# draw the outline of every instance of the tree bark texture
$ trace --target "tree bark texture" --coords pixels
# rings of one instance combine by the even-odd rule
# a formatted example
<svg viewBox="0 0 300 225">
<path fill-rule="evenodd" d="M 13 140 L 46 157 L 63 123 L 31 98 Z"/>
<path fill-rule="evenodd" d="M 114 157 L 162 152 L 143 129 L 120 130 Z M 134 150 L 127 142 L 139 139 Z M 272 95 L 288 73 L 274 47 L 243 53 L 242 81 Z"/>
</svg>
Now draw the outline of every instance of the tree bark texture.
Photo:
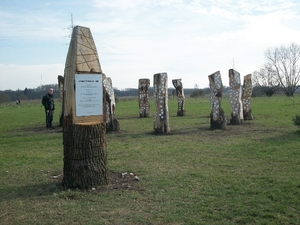
<svg viewBox="0 0 300 225">
<path fill-rule="evenodd" d="M 231 113 L 231 117 L 230 124 L 235 125 L 237 125 L 241 123 L 243 119 L 242 103 L 241 98 L 242 90 L 240 78 L 240 74 L 236 71 L 234 69 L 230 69 L 229 72 L 229 84 L 231 89 L 230 94 L 230 101 Z"/>
<path fill-rule="evenodd" d="M 208 76 L 209 80 L 210 89 L 211 89 L 210 103 L 211 107 L 210 120 L 210 125 L 211 129 L 225 129 L 226 123 L 226 119 L 224 111 L 221 107 L 222 97 L 223 86 L 222 83 L 221 75 L 219 71 L 216 72 Z"/>
<path fill-rule="evenodd" d="M 108 184 L 107 156 L 106 145 L 106 128 L 105 123 L 98 123 L 94 124 L 85 125 L 73 124 L 65 124 L 64 129 L 63 136 L 64 152 L 63 185 L 69 188 L 76 188 L 85 189 Z"/>
<path fill-rule="evenodd" d="M 165 134 L 170 132 L 169 118 L 168 103 L 168 89 L 167 82 L 168 80 L 167 73 L 157 73 L 159 74 L 154 74 L 154 98 L 156 109 L 156 111 L 154 117 L 154 133 L 157 134 Z"/>
<path fill-rule="evenodd" d="M 113 87 L 112 84 L 112 79 L 109 77 L 105 77 L 103 80 L 103 84 L 105 91 L 105 95 L 106 113 L 106 128 L 107 132 L 112 131 L 119 131 L 120 129 L 120 127 L 119 122 L 115 116 L 115 105 L 116 107 L 115 98 Z"/>
<path fill-rule="evenodd" d="M 210 128 L 213 129 L 225 129 L 226 127 L 226 118 L 224 110 L 221 107 L 218 111 L 219 117 L 218 121 L 216 121 L 212 118 L 214 117 L 213 113 L 210 114 Z"/>
<path fill-rule="evenodd" d="M 138 88 L 139 94 L 139 116 L 140 118 L 145 117 L 149 117 L 151 116 L 150 109 L 150 102 L 149 104 L 150 93 L 149 89 L 150 83 L 150 79 L 139 79 L 139 84 Z"/>
<path fill-rule="evenodd" d="M 175 87 L 178 100 L 178 107 L 177 116 L 183 116 L 185 115 L 184 104 L 185 98 L 184 94 L 183 85 L 181 81 L 181 79 L 173 79 L 172 82 L 174 87 Z"/>
<path fill-rule="evenodd" d="M 244 77 L 243 94 L 242 94 L 243 112 L 244 120 L 251 120 L 253 119 L 251 111 L 252 111 L 251 103 L 252 89 L 253 91 L 252 84 L 252 76 L 253 75 L 249 74 L 245 76 Z"/>
</svg>

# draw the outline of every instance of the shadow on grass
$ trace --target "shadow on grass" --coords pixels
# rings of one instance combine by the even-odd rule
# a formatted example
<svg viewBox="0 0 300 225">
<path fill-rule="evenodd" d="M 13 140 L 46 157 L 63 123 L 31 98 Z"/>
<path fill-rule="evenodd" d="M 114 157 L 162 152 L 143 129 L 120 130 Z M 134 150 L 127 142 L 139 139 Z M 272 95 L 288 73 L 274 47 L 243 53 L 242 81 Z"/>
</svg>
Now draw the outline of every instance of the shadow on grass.
<svg viewBox="0 0 300 225">
<path fill-rule="evenodd" d="M 63 189 L 60 182 L 47 182 L 45 183 L 41 183 L 22 186 L 10 186 L 1 190 L 0 201 L 7 201 L 19 198 L 27 198 L 43 196 L 48 196 L 53 195 L 62 191 L 63 191 Z"/>
<path fill-rule="evenodd" d="M 232 125 L 228 124 L 224 130 L 220 129 L 211 129 L 209 123 L 199 121 L 199 123 L 193 125 L 182 129 L 175 125 L 175 126 L 170 125 L 170 133 L 160 134 L 155 134 L 151 128 L 146 131 L 145 130 L 140 132 L 136 130 L 132 131 L 126 130 L 122 130 L 122 129 L 118 132 L 110 132 L 106 134 L 108 138 L 112 137 L 123 138 L 144 138 L 148 135 L 152 137 L 159 136 L 166 136 L 166 137 L 175 135 L 190 136 L 200 135 L 201 137 L 206 136 L 212 136 L 216 135 L 221 136 L 235 136 L 235 135 L 239 136 L 243 132 L 250 132 L 248 133 L 254 132 L 258 128 L 252 126 L 251 122 L 245 122 L 239 125 Z"/>
<path fill-rule="evenodd" d="M 200 128 L 198 126 L 194 126 L 187 129 L 172 129 L 171 127 L 171 131 L 169 133 L 159 134 L 154 133 L 154 130 L 149 129 L 148 131 L 134 132 L 127 130 L 122 130 L 122 129 L 118 132 L 111 132 L 107 133 L 107 138 L 111 137 L 124 138 L 144 138 L 147 136 L 155 137 L 156 136 L 165 136 L 180 135 L 184 135 L 195 134 L 195 132 L 199 132 Z"/>
<path fill-rule="evenodd" d="M 136 119 L 147 119 L 152 118 L 152 116 L 148 117 L 139 117 L 138 115 L 134 116 L 136 115 L 130 115 L 126 116 L 116 116 L 116 119 L 120 121 L 121 120 Z"/>
<path fill-rule="evenodd" d="M 15 132 L 19 133 L 23 133 L 20 135 L 24 136 L 23 132 L 26 132 L 27 135 L 32 135 L 32 133 L 42 134 L 51 133 L 61 133 L 63 132 L 62 127 L 57 126 L 53 126 L 53 129 L 48 129 L 44 126 L 40 126 L 42 125 L 38 126 L 34 126 L 18 128 L 10 131 L 11 134 L 15 136 L 16 136 Z"/>
<path fill-rule="evenodd" d="M 144 189 L 141 189 L 139 185 L 139 178 L 136 176 L 137 174 L 130 172 L 126 173 L 113 171 L 108 171 L 108 185 L 99 185 L 92 189 L 72 189 L 72 192 L 62 185 L 63 176 L 58 176 L 54 180 L 53 176 L 49 176 L 49 182 L 46 182 L 34 184 L 30 184 L 22 186 L 12 186 L 5 188 L 1 189 L 0 196 L 0 201 L 8 201 L 20 198 L 27 198 L 49 196 L 54 196 L 58 195 L 60 199 L 61 198 L 70 199 L 75 199 L 77 195 L 76 193 L 86 193 L 95 194 L 104 192 L 119 191 L 135 191 L 144 192 Z"/>
<path fill-rule="evenodd" d="M 122 129 L 118 132 L 107 132 L 107 135 L 115 135 L 121 137 L 127 137 L 138 138 L 147 135 L 157 135 L 159 136 L 164 135 L 168 136 L 169 135 L 186 135 L 193 134 L 201 132 L 213 131 L 217 131 L 219 129 L 211 129 L 209 122 L 200 120 L 199 123 L 184 129 L 173 128 L 171 123 L 171 132 L 167 134 L 154 134 L 153 130 L 149 129 L 149 131 L 144 131 L 140 133 L 135 133 L 131 131 L 123 130 Z M 52 133 L 63 133 L 63 128 L 59 126 L 54 126 L 54 129 L 49 130 L 44 127 L 46 126 L 41 125 L 39 126 L 25 127 L 16 129 L 12 131 L 12 133 L 17 132 L 22 132 L 26 131 L 30 135 L 33 133 L 39 133 L 37 134 L 45 133 L 43 134 Z M 245 127 L 249 125 L 251 126 L 251 122 L 246 121 L 239 125 L 232 125 L 228 123 L 224 131 L 228 131 L 244 129 Z M 134 121 L 136 120 L 140 120 L 153 119 L 148 117 L 128 116 L 124 116 L 116 118 L 120 121 L 129 119 Z M 194 119 L 194 116 L 186 116 L 182 117 L 178 116 L 174 116 L 175 119 L 179 120 L 183 119 L 184 120 Z M 209 119 L 211 116 L 199 116 L 200 119 Z M 153 126 L 150 123 L 149 127 Z"/>
<path fill-rule="evenodd" d="M 295 131 L 297 132 L 288 132 L 284 133 L 276 134 L 274 131 L 274 135 L 271 137 L 263 138 L 263 139 L 265 142 L 276 143 L 276 146 L 285 145 L 286 145 L 287 142 L 294 142 L 298 144 L 300 139 L 300 130 Z M 276 132 L 278 133 L 278 131 Z"/>
</svg>

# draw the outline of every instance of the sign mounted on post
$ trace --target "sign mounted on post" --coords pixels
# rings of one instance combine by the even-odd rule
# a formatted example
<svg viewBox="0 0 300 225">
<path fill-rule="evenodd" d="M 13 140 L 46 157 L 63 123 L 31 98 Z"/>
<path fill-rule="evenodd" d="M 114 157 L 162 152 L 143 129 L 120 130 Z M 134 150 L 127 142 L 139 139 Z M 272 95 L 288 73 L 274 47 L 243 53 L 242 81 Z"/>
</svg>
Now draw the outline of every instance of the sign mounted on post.
<svg viewBox="0 0 300 225">
<path fill-rule="evenodd" d="M 103 94 L 102 79 L 102 75 L 100 74 L 75 74 L 75 87 L 76 87 L 75 91 L 76 95 L 75 99 L 76 111 L 76 116 L 94 116 L 103 115 Z"/>
<path fill-rule="evenodd" d="M 109 183 L 107 163 L 106 136 L 106 123 L 105 125 L 106 112 L 105 108 L 103 80 L 105 76 L 102 72 L 96 46 L 89 28 L 80 26 L 74 26 L 65 65 L 64 76 L 63 127 L 63 141 L 64 149 L 63 160 L 64 164 L 63 169 L 63 178 L 62 185 L 67 189 L 71 188 L 88 189 L 102 185 L 106 185 Z"/>
</svg>

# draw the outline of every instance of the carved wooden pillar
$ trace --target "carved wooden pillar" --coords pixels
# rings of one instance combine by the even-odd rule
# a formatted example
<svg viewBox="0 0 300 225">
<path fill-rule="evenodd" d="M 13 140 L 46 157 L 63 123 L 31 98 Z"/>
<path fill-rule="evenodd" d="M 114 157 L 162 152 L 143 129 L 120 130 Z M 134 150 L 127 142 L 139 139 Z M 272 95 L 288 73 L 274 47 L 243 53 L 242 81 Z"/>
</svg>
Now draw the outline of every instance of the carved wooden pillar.
<svg viewBox="0 0 300 225">
<path fill-rule="evenodd" d="M 236 71 L 232 69 L 230 69 L 229 72 L 229 84 L 231 89 L 230 94 L 230 101 L 231 113 L 231 117 L 230 124 L 236 125 L 241 123 L 243 119 L 242 104 L 241 97 L 242 91 L 240 78 L 240 74 Z"/>
<path fill-rule="evenodd" d="M 253 119 L 252 114 L 251 102 L 252 90 L 252 76 L 253 75 L 249 74 L 245 76 L 244 75 L 243 93 L 242 95 L 243 111 L 244 120 L 251 120 Z"/>
<path fill-rule="evenodd" d="M 90 188 L 95 186 L 108 184 L 108 174 L 107 163 L 106 140 L 105 111 L 104 98 L 105 94 L 102 82 L 102 78 L 106 76 L 102 72 L 95 44 L 89 28 L 78 26 L 73 28 L 73 32 L 66 60 L 64 82 L 64 101 L 63 141 L 64 148 L 63 185 L 68 188 Z"/>
<path fill-rule="evenodd" d="M 140 117 L 150 117 L 151 113 L 150 112 L 150 102 L 149 104 L 150 93 L 149 89 L 150 83 L 150 79 L 139 79 L 139 84 L 138 88 L 139 94 L 139 111 Z"/>
<path fill-rule="evenodd" d="M 210 120 L 210 125 L 211 129 L 225 129 L 226 123 L 226 119 L 224 110 L 221 108 L 222 96 L 223 87 L 222 82 L 221 75 L 219 71 L 216 72 L 208 76 L 209 80 L 209 83 L 211 91 L 210 103 L 211 107 Z"/>
<path fill-rule="evenodd" d="M 59 126 L 62 127 L 63 125 L 63 104 L 64 96 L 63 98 L 64 82 L 64 77 L 60 75 L 58 77 L 58 87 L 60 95 L 61 107 L 60 113 L 59 116 Z"/>
<path fill-rule="evenodd" d="M 115 105 L 116 107 L 115 101 L 115 97 L 113 88 L 112 83 L 112 81 L 110 77 L 105 77 L 107 78 L 103 79 L 103 85 L 105 90 L 105 94 L 106 114 L 106 130 L 109 131 L 119 131 L 120 129 L 119 123 L 118 121 L 115 117 Z"/>
<path fill-rule="evenodd" d="M 168 101 L 168 89 L 167 82 L 168 80 L 167 73 L 157 73 L 159 74 L 154 74 L 154 98 L 156 109 L 156 111 L 154 117 L 154 133 L 157 134 L 165 134 L 170 132 L 169 120 Z"/>
<path fill-rule="evenodd" d="M 185 115 L 184 104 L 185 97 L 184 94 L 183 86 L 181 80 L 182 79 L 173 79 L 172 81 L 173 85 L 176 89 L 176 92 L 178 100 L 178 107 L 177 116 L 183 116 Z"/>
</svg>

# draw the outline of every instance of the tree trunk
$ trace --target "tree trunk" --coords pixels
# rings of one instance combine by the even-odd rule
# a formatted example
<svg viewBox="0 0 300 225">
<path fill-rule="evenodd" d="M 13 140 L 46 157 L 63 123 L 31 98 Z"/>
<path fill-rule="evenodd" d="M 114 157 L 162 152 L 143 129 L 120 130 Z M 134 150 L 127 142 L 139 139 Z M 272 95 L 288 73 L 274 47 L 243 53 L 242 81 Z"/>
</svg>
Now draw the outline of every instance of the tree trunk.
<svg viewBox="0 0 300 225">
<path fill-rule="evenodd" d="M 106 114 L 106 131 L 108 132 L 113 131 L 117 131 L 117 133 L 120 129 L 119 121 L 116 119 L 115 114 L 115 108 L 116 104 L 115 101 L 115 97 L 113 88 L 112 83 L 112 79 L 109 77 L 105 77 L 103 80 L 103 84 L 105 91 L 105 96 Z"/>
<path fill-rule="evenodd" d="M 63 111 L 64 115 L 63 122 L 63 140 L 64 150 L 63 185 L 67 188 L 79 188 L 83 189 L 90 188 L 100 185 L 104 185 L 108 184 L 108 172 L 107 163 L 106 140 L 105 107 L 105 90 L 103 86 L 103 80 L 105 76 L 102 72 L 97 51 L 90 29 L 85 27 L 77 26 L 74 27 L 65 66 Z"/>
<path fill-rule="evenodd" d="M 177 116 L 183 116 L 185 115 L 184 104 L 184 99 L 185 101 L 183 86 L 181 80 L 182 79 L 173 79 L 172 81 L 173 85 L 176 89 L 176 92 L 178 100 L 178 107 Z"/>
<path fill-rule="evenodd" d="M 241 87 L 240 74 L 236 71 L 232 69 L 230 69 L 229 72 L 229 82 L 231 90 L 230 93 L 230 101 L 231 113 L 231 117 L 230 124 L 235 125 L 237 125 L 241 123 L 243 119 L 242 105 L 241 96 L 242 92 Z"/>
<path fill-rule="evenodd" d="M 170 132 L 169 120 L 168 103 L 168 96 L 167 77 L 167 73 L 157 73 L 159 74 L 154 74 L 154 98 L 156 109 L 156 110 L 154 118 L 154 133 L 157 134 L 165 134 Z"/>
<path fill-rule="evenodd" d="M 65 124 L 63 133 L 64 151 L 63 185 L 69 188 L 76 188 L 85 189 L 108 184 L 107 157 L 106 145 L 105 134 L 106 130 L 105 123 L 97 123 L 93 124 Z"/>
<path fill-rule="evenodd" d="M 243 95 L 242 93 L 243 111 L 244 120 L 251 120 L 253 119 L 251 111 L 252 111 L 251 106 L 251 102 L 252 90 L 252 83 L 251 74 L 244 76 Z"/>
<path fill-rule="evenodd" d="M 214 120 L 213 117 L 213 113 L 210 114 L 210 128 L 213 129 L 225 129 L 226 127 L 226 119 L 224 110 L 221 108 L 218 110 L 219 118 L 218 120 Z"/>
<path fill-rule="evenodd" d="M 138 88 L 139 92 L 139 117 L 150 117 L 151 113 L 150 112 L 150 105 L 149 101 L 150 95 L 149 89 L 150 83 L 150 79 L 139 79 L 139 84 Z"/>
<path fill-rule="evenodd" d="M 211 92 L 210 103 L 211 107 L 210 120 L 210 128 L 213 129 L 225 129 L 226 125 L 226 119 L 225 114 L 222 108 L 221 107 L 222 97 L 222 93 L 223 87 L 222 82 L 221 75 L 219 71 L 216 72 L 208 76 Z"/>
</svg>

